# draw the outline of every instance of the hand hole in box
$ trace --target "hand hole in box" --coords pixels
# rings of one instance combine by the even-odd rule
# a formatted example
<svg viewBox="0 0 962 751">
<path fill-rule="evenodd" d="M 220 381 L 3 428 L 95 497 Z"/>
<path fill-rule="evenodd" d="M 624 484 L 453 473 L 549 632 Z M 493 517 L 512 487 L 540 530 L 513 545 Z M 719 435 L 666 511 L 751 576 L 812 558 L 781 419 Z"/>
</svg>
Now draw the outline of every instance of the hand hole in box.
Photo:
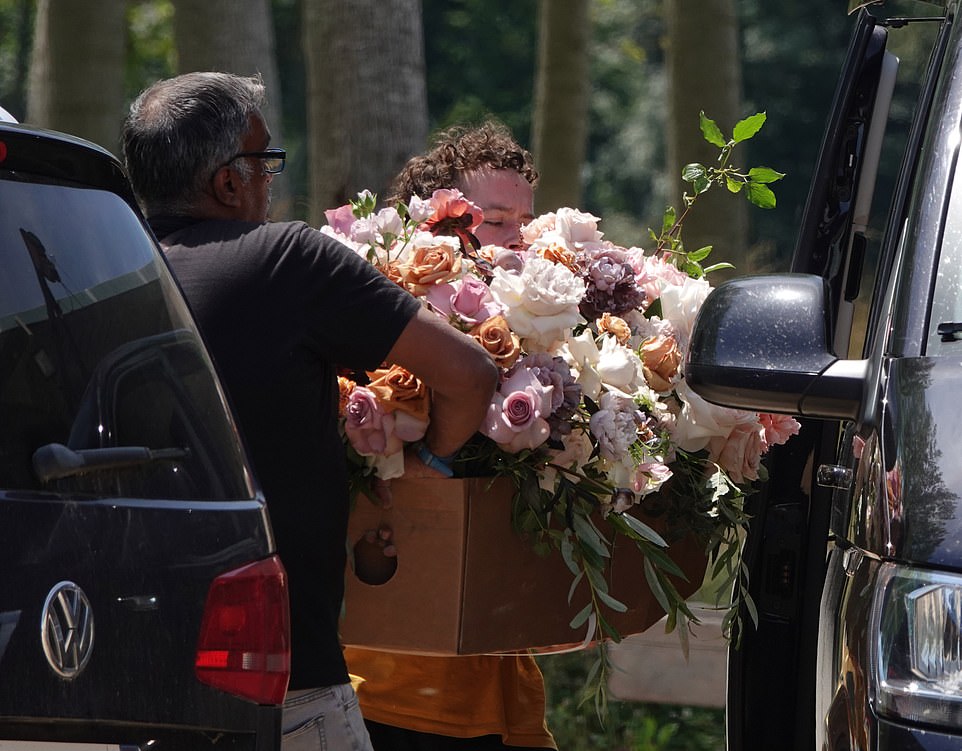
<svg viewBox="0 0 962 751">
<path fill-rule="evenodd" d="M 356 542 L 353 549 L 354 565 L 354 573 L 361 582 L 371 585 L 381 585 L 387 583 L 394 575 L 397 569 L 397 555 L 389 535 L 386 539 L 378 533 L 369 531 Z"/>
</svg>

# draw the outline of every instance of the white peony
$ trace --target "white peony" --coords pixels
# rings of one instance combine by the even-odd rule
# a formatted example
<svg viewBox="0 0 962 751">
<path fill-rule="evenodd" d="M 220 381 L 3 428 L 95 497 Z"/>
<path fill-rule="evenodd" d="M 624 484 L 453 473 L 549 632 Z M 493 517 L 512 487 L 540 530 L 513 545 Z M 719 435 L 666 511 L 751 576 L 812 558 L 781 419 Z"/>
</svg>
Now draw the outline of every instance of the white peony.
<svg viewBox="0 0 962 751">
<path fill-rule="evenodd" d="M 577 336 L 569 336 L 558 350 L 558 354 L 565 360 L 577 382 L 582 388 L 584 394 L 589 398 L 596 401 L 601 393 L 602 382 L 597 370 L 597 365 L 600 359 L 600 354 L 593 334 L 590 330 L 586 330 Z"/>
</svg>

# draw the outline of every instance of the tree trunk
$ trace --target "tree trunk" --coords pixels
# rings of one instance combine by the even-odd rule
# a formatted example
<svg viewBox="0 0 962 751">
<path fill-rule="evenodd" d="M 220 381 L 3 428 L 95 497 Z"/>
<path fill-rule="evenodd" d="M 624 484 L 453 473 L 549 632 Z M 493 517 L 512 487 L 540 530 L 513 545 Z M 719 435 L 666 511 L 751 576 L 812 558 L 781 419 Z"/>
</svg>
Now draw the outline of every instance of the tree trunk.
<svg viewBox="0 0 962 751">
<path fill-rule="evenodd" d="M 26 123 L 70 133 L 97 143 L 115 154 L 119 151 L 119 133 L 124 114 L 124 69 L 126 29 L 124 0 L 74 0 L 67 2 L 39 0 L 35 20 L 34 41 L 30 65 Z"/>
<path fill-rule="evenodd" d="M 424 149 L 427 135 L 427 108 L 421 0 L 304 0 L 304 43 L 307 77 L 310 222 L 316 226 L 324 222 L 323 211 L 347 202 L 364 188 L 383 198 L 394 176 L 412 155 Z"/>
<path fill-rule="evenodd" d="M 677 187 L 673 200 L 677 210 L 681 211 L 681 193 L 689 184 L 682 183 L 680 175 L 684 164 L 698 162 L 710 166 L 715 164 L 719 150 L 703 140 L 699 125 L 699 110 L 716 121 L 726 137 L 730 137 L 734 123 L 751 113 L 741 112 L 741 84 L 737 18 L 734 0 L 666 0 L 667 27 L 668 115 L 667 127 L 669 184 Z M 737 268 L 727 275 L 743 275 L 751 272 L 750 250 L 747 246 L 748 203 L 742 195 L 730 195 L 724 187 L 715 186 L 706 194 L 699 196 L 684 226 L 682 234 L 686 250 L 692 251 L 710 244 L 715 248 L 707 262 L 728 261 Z M 736 147 L 733 163 L 744 167 L 745 151 Z M 712 276 L 713 284 L 725 277 L 720 273 Z"/>
<path fill-rule="evenodd" d="M 275 40 L 270 0 L 244 0 L 241 8 L 235 0 L 174 0 L 174 34 L 178 57 L 178 72 L 205 71 L 220 71 L 248 76 L 260 73 L 267 89 L 267 103 L 263 111 L 275 145 L 284 146 L 281 116 L 281 91 L 275 52 Z M 277 218 L 289 217 L 291 190 L 281 175 L 272 184 L 272 217 Z"/>
<path fill-rule="evenodd" d="M 586 150 L 588 101 L 590 93 L 588 55 L 590 25 L 588 0 L 541 0 L 539 8 L 539 38 L 532 140 L 535 161 L 541 175 L 536 198 L 536 209 L 539 213 L 564 206 L 579 207 L 581 199 L 581 176 Z"/>
</svg>

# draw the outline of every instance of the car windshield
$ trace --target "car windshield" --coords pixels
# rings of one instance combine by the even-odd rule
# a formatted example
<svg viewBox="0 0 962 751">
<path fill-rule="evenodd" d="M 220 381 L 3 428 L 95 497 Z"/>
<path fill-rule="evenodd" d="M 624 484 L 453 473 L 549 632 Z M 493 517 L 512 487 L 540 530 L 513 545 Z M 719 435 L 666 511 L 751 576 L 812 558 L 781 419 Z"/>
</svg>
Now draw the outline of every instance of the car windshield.
<svg viewBox="0 0 962 751">
<path fill-rule="evenodd" d="M 19 491 L 47 490 L 80 495 L 183 499 L 252 498 L 253 492 L 240 445 L 208 358 L 170 274 L 136 213 L 119 197 L 109 191 L 24 180 L 0 172 L 0 426 L 0 489 Z M 147 449 L 143 460 L 130 460 L 130 452 L 107 452 L 117 448 Z M 39 473 L 33 462 L 38 454 L 55 460 Z M 123 453 L 126 461 L 103 460 Z"/>
</svg>

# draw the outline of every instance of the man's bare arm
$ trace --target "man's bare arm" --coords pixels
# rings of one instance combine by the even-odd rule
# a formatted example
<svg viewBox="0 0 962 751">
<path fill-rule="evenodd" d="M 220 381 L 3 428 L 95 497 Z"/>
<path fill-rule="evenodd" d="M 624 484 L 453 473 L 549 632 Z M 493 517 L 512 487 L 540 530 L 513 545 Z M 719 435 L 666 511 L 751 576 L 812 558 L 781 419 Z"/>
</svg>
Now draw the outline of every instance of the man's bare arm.
<svg viewBox="0 0 962 751">
<path fill-rule="evenodd" d="M 387 357 L 388 361 L 400 365 L 421 379 L 433 391 L 430 424 L 424 440 L 430 451 L 439 456 L 451 455 L 464 444 L 478 428 L 482 421 L 497 383 L 498 371 L 490 357 L 476 341 L 459 331 L 423 307 L 404 329 Z"/>
</svg>

